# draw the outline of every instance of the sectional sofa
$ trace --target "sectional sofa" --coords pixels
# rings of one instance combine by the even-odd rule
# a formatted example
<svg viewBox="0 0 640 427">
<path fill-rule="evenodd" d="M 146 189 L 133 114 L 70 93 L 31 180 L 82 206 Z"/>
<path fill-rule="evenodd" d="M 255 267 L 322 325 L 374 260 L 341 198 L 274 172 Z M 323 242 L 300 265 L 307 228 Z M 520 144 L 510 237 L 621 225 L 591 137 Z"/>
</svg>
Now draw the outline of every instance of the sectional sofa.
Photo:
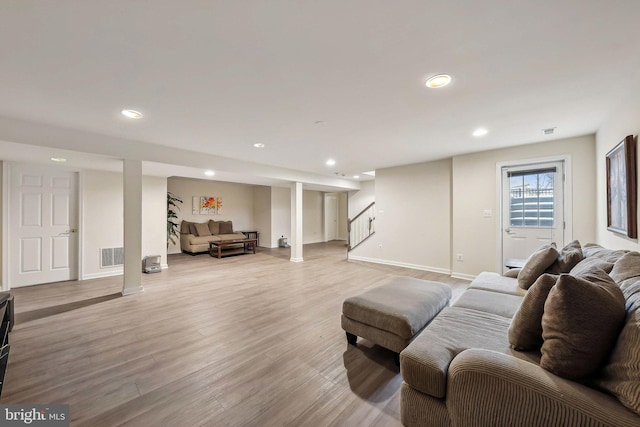
<svg viewBox="0 0 640 427">
<path fill-rule="evenodd" d="M 234 232 L 232 221 L 218 221 L 210 220 L 204 223 L 197 223 L 182 220 L 180 228 L 180 240 L 181 252 L 195 255 L 199 253 L 204 253 L 209 251 L 209 242 L 214 241 L 245 239 L 245 234 L 238 232 Z"/>
<path fill-rule="evenodd" d="M 505 276 L 487 272 L 480 274 L 461 297 L 450 307 L 444 309 L 400 354 L 401 373 L 404 380 L 401 389 L 401 421 L 406 426 L 640 426 L 640 253 L 607 249 L 589 243 L 576 252 L 576 241 L 572 246 L 546 255 L 545 262 L 535 262 L 533 254 L 522 270 L 513 270 Z"/>
</svg>

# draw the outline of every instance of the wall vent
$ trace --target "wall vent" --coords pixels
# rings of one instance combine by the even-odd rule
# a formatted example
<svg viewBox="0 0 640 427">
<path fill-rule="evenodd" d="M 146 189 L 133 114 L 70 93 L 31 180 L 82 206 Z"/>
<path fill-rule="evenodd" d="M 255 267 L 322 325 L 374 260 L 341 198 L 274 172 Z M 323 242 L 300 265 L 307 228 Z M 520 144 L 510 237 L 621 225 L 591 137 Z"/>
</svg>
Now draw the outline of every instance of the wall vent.
<svg viewBox="0 0 640 427">
<path fill-rule="evenodd" d="M 110 267 L 119 266 L 123 265 L 124 257 L 124 247 L 118 247 L 116 248 L 104 248 L 100 249 L 100 268 L 105 268 Z"/>
<path fill-rule="evenodd" d="M 557 128 L 558 127 L 551 127 L 553 128 L 548 128 L 542 129 L 543 134 L 546 135 L 553 135 L 555 132 Z"/>
</svg>

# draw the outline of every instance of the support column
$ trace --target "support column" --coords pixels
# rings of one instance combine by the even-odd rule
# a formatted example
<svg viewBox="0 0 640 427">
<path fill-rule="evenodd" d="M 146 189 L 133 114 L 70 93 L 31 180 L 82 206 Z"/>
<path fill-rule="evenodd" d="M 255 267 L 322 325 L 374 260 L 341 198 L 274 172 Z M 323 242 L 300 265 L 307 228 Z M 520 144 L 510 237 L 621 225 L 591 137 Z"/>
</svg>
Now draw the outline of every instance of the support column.
<svg viewBox="0 0 640 427">
<path fill-rule="evenodd" d="M 124 274 L 122 295 L 124 296 L 143 291 L 142 282 L 142 268 L 141 264 L 142 260 L 142 161 L 125 159 L 123 166 L 123 177 L 124 225 Z"/>
<path fill-rule="evenodd" d="M 292 183 L 291 192 L 291 256 L 290 261 L 295 262 L 303 262 L 303 186 L 301 182 Z"/>
</svg>

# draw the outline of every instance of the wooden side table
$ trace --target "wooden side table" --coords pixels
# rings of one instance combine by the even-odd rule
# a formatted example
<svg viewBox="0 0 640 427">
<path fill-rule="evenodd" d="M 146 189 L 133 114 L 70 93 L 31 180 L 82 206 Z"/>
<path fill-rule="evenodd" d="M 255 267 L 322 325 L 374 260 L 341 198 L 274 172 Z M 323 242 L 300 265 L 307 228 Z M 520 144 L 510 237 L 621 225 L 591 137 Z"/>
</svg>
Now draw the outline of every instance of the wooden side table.
<svg viewBox="0 0 640 427">
<path fill-rule="evenodd" d="M 256 246 L 259 245 L 259 232 L 255 230 L 242 230 L 237 232 L 243 233 L 246 237 L 248 239 L 256 239 Z"/>
</svg>

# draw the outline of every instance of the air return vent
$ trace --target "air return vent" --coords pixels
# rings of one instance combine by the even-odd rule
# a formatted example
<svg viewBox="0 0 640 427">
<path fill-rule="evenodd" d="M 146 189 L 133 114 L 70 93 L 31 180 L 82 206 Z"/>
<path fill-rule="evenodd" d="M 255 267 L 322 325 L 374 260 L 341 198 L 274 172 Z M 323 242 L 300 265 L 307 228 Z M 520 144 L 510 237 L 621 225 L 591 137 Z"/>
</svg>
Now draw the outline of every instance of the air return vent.
<svg viewBox="0 0 640 427">
<path fill-rule="evenodd" d="M 552 128 L 548 128 L 542 129 L 543 134 L 546 135 L 553 135 L 555 132 L 557 128 L 558 127 L 550 127 Z"/>
<path fill-rule="evenodd" d="M 104 248 L 100 249 L 100 268 L 105 268 L 110 267 L 119 266 L 123 265 L 124 251 L 123 247 L 119 247 L 115 248 Z"/>
</svg>

